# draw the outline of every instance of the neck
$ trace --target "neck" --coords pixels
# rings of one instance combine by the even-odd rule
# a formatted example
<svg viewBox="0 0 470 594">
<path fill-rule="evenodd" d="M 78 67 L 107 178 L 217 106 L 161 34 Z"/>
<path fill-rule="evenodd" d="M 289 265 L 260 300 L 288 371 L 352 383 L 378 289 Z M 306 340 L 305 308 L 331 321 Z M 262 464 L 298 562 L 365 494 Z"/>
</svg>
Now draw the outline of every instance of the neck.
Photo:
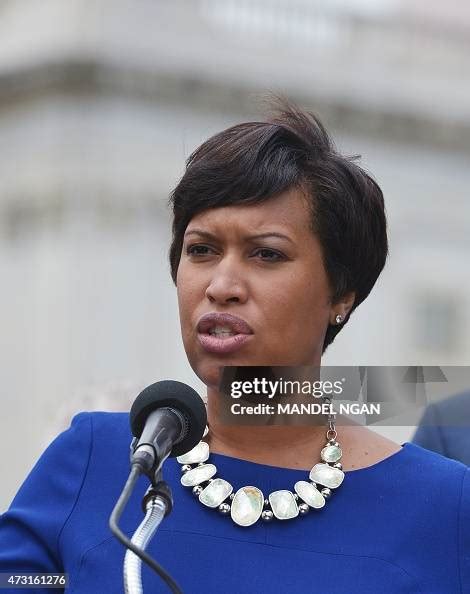
<svg viewBox="0 0 470 594">
<path fill-rule="evenodd" d="M 260 426 L 238 425 L 226 425 L 221 422 L 218 410 L 220 399 L 218 391 L 212 388 L 208 388 L 207 397 L 207 412 L 209 429 L 208 442 L 212 452 L 226 455 L 263 464 L 293 468 L 310 468 L 318 456 L 318 452 L 326 444 L 326 424 L 317 426 L 281 425 Z"/>
</svg>

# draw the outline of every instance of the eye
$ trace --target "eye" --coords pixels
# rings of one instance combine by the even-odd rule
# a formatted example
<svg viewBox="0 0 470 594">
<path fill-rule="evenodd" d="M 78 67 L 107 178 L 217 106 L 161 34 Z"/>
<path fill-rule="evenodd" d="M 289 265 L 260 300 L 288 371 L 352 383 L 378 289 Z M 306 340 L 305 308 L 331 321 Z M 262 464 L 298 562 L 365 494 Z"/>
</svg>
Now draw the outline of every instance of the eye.
<svg viewBox="0 0 470 594">
<path fill-rule="evenodd" d="M 262 260 L 269 262 L 275 262 L 280 261 L 286 258 L 280 253 L 268 248 L 260 248 L 255 251 L 255 255 L 259 254 Z M 197 257 L 201 257 L 209 255 L 213 250 L 208 246 L 200 244 L 194 244 L 186 247 L 186 254 L 190 256 Z"/>
<path fill-rule="evenodd" d="M 260 248 L 254 253 L 258 253 L 262 255 L 262 259 L 270 262 L 274 262 L 279 261 L 284 259 L 284 256 L 280 253 L 268 248 Z"/>
<path fill-rule="evenodd" d="M 205 250 L 209 250 L 211 249 L 207 246 L 197 244 L 199 245 L 191 245 L 186 248 L 186 253 L 187 255 L 200 256 L 204 256 L 208 253 L 203 251 Z M 200 251 L 198 250 L 202 250 L 202 252 Z"/>
</svg>

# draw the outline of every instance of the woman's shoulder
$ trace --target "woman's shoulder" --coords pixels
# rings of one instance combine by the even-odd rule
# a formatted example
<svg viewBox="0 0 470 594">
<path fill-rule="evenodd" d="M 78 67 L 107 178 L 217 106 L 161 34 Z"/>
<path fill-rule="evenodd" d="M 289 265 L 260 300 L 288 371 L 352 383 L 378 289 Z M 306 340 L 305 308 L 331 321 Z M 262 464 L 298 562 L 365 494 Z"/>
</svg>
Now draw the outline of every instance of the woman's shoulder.
<svg viewBox="0 0 470 594">
<path fill-rule="evenodd" d="M 451 481 L 460 478 L 462 481 L 464 476 L 470 469 L 461 462 L 444 456 L 441 454 L 425 448 L 412 442 L 407 442 L 403 445 L 406 450 L 406 465 L 409 471 L 417 475 L 425 475 L 432 476 L 442 481 Z"/>
<path fill-rule="evenodd" d="M 376 486 L 381 485 L 385 489 L 413 495 L 413 500 L 417 502 L 417 497 L 424 497 L 428 502 L 432 500 L 437 504 L 447 502 L 448 508 L 455 509 L 455 505 L 459 503 L 464 489 L 470 492 L 470 485 L 468 479 L 470 469 L 462 463 L 456 460 L 448 458 L 440 454 L 422 447 L 412 442 L 405 442 L 400 449 L 373 465 L 345 472 L 347 477 L 352 477 L 362 484 L 369 481 Z"/>
<path fill-rule="evenodd" d="M 50 443 L 35 464 L 24 486 L 32 485 L 37 489 L 39 484 L 42 489 L 56 489 L 57 469 L 60 469 L 60 476 L 64 479 L 63 483 L 78 484 L 80 476 L 84 480 L 90 467 L 104 450 L 115 452 L 120 449 L 124 451 L 128 449 L 132 438 L 129 423 L 129 413 L 103 412 L 81 412 L 74 415 L 69 426 L 57 435 Z"/>
<path fill-rule="evenodd" d="M 129 428 L 129 412 L 101 411 L 81 411 L 74 414 L 71 420 L 71 426 L 79 425 L 83 423 L 87 423 L 93 425 L 94 428 L 105 428 L 116 427 Z"/>
<path fill-rule="evenodd" d="M 441 517 L 448 513 L 457 520 L 458 525 L 464 516 L 469 527 L 470 525 L 470 468 L 459 461 L 449 458 L 408 441 L 405 445 L 406 451 L 402 466 L 404 477 L 411 487 L 415 485 L 416 492 L 420 492 L 422 496 L 421 503 L 432 501 Z"/>
<path fill-rule="evenodd" d="M 129 420 L 129 413 L 125 412 L 89 411 L 83 411 L 75 414 L 70 421 L 70 426 L 63 431 L 57 438 L 59 440 L 66 439 L 74 435 L 88 432 L 93 440 L 100 439 L 110 439 L 114 442 L 125 439 L 127 440 L 132 438 Z"/>
<path fill-rule="evenodd" d="M 402 444 L 397 443 L 371 430 L 361 427 L 354 427 L 350 434 L 346 433 L 349 445 L 343 457 L 345 470 L 354 473 L 359 471 L 390 469 L 395 466 L 400 469 L 400 474 L 408 474 L 417 477 L 439 477 L 443 480 L 454 480 L 465 473 L 467 467 L 460 462 L 449 458 L 411 442 L 406 442 Z M 347 458 L 350 450 L 352 455 Z"/>
</svg>

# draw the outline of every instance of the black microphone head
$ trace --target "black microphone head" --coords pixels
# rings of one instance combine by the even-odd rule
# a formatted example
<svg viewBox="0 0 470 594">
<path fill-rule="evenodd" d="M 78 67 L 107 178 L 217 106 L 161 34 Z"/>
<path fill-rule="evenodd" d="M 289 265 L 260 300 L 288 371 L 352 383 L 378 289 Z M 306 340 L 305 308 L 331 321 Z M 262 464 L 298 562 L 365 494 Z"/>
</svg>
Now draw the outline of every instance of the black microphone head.
<svg viewBox="0 0 470 594">
<path fill-rule="evenodd" d="M 148 417 L 154 410 L 166 407 L 175 409 L 182 414 L 188 427 L 185 437 L 173 447 L 170 456 L 179 456 L 189 451 L 198 444 L 202 438 L 207 422 L 207 417 L 205 405 L 202 399 L 194 389 L 184 383 L 172 380 L 162 380 L 147 387 L 138 395 L 131 408 L 130 415 L 130 422 L 132 434 L 139 439 L 141 435 Z"/>
</svg>

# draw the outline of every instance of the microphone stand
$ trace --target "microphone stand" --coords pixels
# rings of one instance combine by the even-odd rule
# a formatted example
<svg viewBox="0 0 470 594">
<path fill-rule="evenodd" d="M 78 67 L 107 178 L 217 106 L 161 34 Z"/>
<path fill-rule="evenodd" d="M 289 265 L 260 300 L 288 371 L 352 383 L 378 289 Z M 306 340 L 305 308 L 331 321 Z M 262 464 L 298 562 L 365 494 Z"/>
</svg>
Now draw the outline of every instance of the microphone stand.
<svg viewBox="0 0 470 594">
<path fill-rule="evenodd" d="M 174 594 L 184 594 L 170 574 L 147 553 L 144 549 L 152 537 L 161 521 L 171 511 L 173 503 L 170 487 L 165 481 L 161 480 L 161 469 L 156 472 L 151 487 L 144 496 L 142 504 L 146 515 L 131 540 L 121 531 L 118 523 L 137 481 L 143 471 L 140 463 L 133 463 L 125 486 L 111 514 L 109 521 L 109 526 L 112 532 L 127 549 L 124 564 L 124 582 L 126 594 L 142 594 L 141 571 L 141 564 L 142 560 L 154 570 L 165 582 Z"/>
<path fill-rule="evenodd" d="M 143 520 L 132 536 L 131 542 L 143 552 L 155 533 L 164 517 L 170 513 L 172 502 L 171 491 L 167 483 L 162 480 L 161 475 L 161 471 L 158 472 L 159 477 L 155 477 L 155 486 L 149 488 L 143 498 L 142 502 L 142 506 L 145 516 Z M 142 579 L 141 573 L 142 569 L 142 559 L 128 548 L 125 556 L 123 569 L 124 575 L 124 586 L 126 594 L 143 594 Z"/>
</svg>

